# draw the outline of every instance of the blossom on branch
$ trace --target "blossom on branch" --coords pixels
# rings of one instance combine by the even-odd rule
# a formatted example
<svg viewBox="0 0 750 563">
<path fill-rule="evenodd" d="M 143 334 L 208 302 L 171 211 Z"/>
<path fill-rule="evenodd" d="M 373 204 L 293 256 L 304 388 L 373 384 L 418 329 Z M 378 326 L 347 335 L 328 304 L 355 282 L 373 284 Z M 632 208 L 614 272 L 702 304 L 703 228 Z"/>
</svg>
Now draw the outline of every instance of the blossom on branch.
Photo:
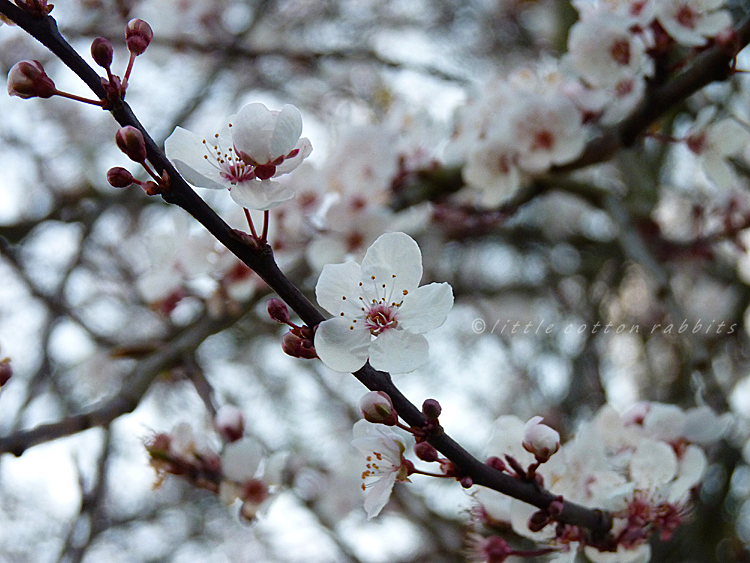
<svg viewBox="0 0 750 563">
<path fill-rule="evenodd" d="M 406 439 L 381 425 L 372 424 L 363 419 L 354 424 L 352 445 L 366 456 L 366 468 L 362 475 L 363 482 L 362 489 L 367 492 L 364 504 L 368 519 L 377 516 L 388 501 L 395 483 L 408 481 L 408 476 L 413 466 L 403 455 L 408 445 Z"/>
<path fill-rule="evenodd" d="M 229 189 L 233 200 L 243 207 L 262 210 L 269 209 L 295 196 L 292 190 L 272 180 L 295 169 L 313 151 L 308 138 L 300 138 L 302 127 L 302 118 L 298 108 L 286 104 L 281 111 L 270 111 L 261 103 L 247 104 L 236 116 L 231 116 L 219 132 L 208 138 L 204 138 L 178 127 L 165 142 L 165 150 L 168 157 L 189 183 L 197 187 L 216 189 Z"/>
<path fill-rule="evenodd" d="M 353 372 L 363 367 L 368 360 L 375 369 L 396 373 L 405 373 L 415 370 L 427 360 L 429 344 L 422 334 L 443 324 L 453 304 L 452 288 L 446 283 L 434 283 L 418 288 L 422 275 L 422 257 L 417 243 L 405 233 L 387 233 L 378 238 L 368 250 L 361 265 L 351 261 L 341 264 L 325 266 L 316 285 L 316 294 L 319 304 L 335 316 L 320 324 L 315 335 L 315 347 L 319 357 L 329 368 L 341 372 Z"/>
</svg>

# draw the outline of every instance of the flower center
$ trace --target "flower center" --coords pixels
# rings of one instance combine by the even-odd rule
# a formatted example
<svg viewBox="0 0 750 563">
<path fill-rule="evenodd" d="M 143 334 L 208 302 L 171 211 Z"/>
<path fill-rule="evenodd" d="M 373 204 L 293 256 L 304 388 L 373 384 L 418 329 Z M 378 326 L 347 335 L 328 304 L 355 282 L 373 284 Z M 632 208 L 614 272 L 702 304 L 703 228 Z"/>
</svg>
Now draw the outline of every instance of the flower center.
<svg viewBox="0 0 750 563">
<path fill-rule="evenodd" d="M 377 336 L 387 329 L 395 328 L 399 325 L 396 316 L 398 306 L 389 306 L 381 302 L 373 305 L 365 316 L 365 325 L 370 331 L 372 335 Z"/>
<path fill-rule="evenodd" d="M 218 170 L 221 177 L 233 184 L 238 184 L 255 178 L 255 173 L 252 166 L 249 166 L 234 154 L 234 150 L 230 147 L 226 151 L 222 149 L 219 140 L 219 133 L 214 135 L 215 140 L 212 146 L 204 139 L 203 141 L 206 151 L 204 158 Z"/>
</svg>

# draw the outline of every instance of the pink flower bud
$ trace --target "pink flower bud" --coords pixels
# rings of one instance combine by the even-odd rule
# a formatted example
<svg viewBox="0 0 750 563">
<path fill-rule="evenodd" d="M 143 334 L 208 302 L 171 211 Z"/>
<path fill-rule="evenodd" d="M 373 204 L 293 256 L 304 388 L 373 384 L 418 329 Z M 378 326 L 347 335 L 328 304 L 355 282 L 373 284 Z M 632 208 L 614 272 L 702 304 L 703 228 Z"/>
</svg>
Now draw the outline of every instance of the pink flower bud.
<svg viewBox="0 0 750 563">
<path fill-rule="evenodd" d="M 489 466 L 499 471 L 506 471 L 507 467 L 503 460 L 495 456 L 492 456 L 487 459 L 485 463 Z"/>
<path fill-rule="evenodd" d="M 531 419 L 526 423 L 524 431 L 523 447 L 529 452 L 534 454 L 538 462 L 542 463 L 547 461 L 551 456 L 559 450 L 560 444 L 560 434 L 548 426 L 540 423 L 543 417 L 537 416 Z"/>
<path fill-rule="evenodd" d="M 290 325 L 290 318 L 288 309 L 285 303 L 279 299 L 273 298 L 268 301 L 267 306 L 267 310 L 271 318 L 282 324 Z"/>
<path fill-rule="evenodd" d="M 144 52 L 153 38 L 153 32 L 149 24 L 143 20 L 139 19 L 134 19 L 129 21 L 126 27 L 126 40 L 129 51 L 136 57 Z"/>
<path fill-rule="evenodd" d="M 107 180 L 110 185 L 116 188 L 122 188 L 127 187 L 134 183 L 135 180 L 131 173 L 126 169 L 121 167 L 114 167 L 107 171 Z"/>
<path fill-rule="evenodd" d="M 530 516 L 527 524 L 529 529 L 533 532 L 538 532 L 540 531 L 549 524 L 551 520 L 550 515 L 546 510 L 540 510 L 535 512 Z"/>
<path fill-rule="evenodd" d="M 437 420 L 442 411 L 440 404 L 434 399 L 428 399 L 423 402 L 422 409 L 423 414 L 430 420 Z"/>
<path fill-rule="evenodd" d="M 359 404 L 360 410 L 363 416 L 368 422 L 389 425 L 395 425 L 398 421 L 398 416 L 394 409 L 390 398 L 386 393 L 379 391 L 373 391 L 366 394 L 362 397 Z"/>
<path fill-rule="evenodd" d="M 10 365 L 10 358 L 7 357 L 0 361 L 0 388 L 8 382 L 12 375 L 12 369 Z"/>
<path fill-rule="evenodd" d="M 113 57 L 113 48 L 111 43 L 106 38 L 98 37 L 93 40 L 91 47 L 91 53 L 96 64 L 106 69 L 109 69 L 112 63 Z"/>
<path fill-rule="evenodd" d="M 124 153 L 132 160 L 138 163 L 144 163 L 147 156 L 144 138 L 140 130 L 132 126 L 125 126 L 118 130 L 116 137 L 116 143 L 118 147 Z"/>
<path fill-rule="evenodd" d="M 12 67 L 8 75 L 8 95 L 15 96 L 25 99 L 36 97 L 44 98 L 48 98 L 56 94 L 57 91 L 54 83 L 46 74 L 42 65 L 39 61 L 21 61 Z"/>
<path fill-rule="evenodd" d="M 214 419 L 214 425 L 217 430 L 228 443 L 235 442 L 243 437 L 244 429 L 244 416 L 241 410 L 232 405 L 224 405 L 217 413 Z"/>
<path fill-rule="evenodd" d="M 433 462 L 438 461 L 439 457 L 438 450 L 437 452 L 436 448 L 427 442 L 420 442 L 414 447 L 414 451 L 418 458 L 424 461 L 429 462 Z"/>
<path fill-rule="evenodd" d="M 283 336 L 282 343 L 282 350 L 288 355 L 295 357 L 306 359 L 314 359 L 318 357 L 313 342 L 312 338 L 304 338 L 297 335 L 290 331 Z"/>
</svg>

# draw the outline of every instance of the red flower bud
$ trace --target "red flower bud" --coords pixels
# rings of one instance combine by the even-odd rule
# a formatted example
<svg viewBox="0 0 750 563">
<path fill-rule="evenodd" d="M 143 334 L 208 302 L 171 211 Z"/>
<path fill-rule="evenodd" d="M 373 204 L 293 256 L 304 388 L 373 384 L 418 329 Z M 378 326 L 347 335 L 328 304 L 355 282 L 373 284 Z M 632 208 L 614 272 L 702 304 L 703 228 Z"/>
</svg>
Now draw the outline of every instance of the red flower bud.
<svg viewBox="0 0 750 563">
<path fill-rule="evenodd" d="M 113 57 L 113 48 L 111 42 L 104 38 L 98 37 L 92 42 L 91 49 L 91 53 L 96 64 L 106 69 L 109 69 L 112 63 Z"/>
<path fill-rule="evenodd" d="M 140 130 L 132 126 L 126 126 L 117 131 L 116 138 L 116 143 L 118 147 L 124 153 L 132 160 L 138 163 L 144 163 L 147 156 L 144 138 Z"/>
<path fill-rule="evenodd" d="M 36 97 L 44 98 L 48 98 L 56 94 L 57 90 L 54 83 L 46 74 L 42 65 L 39 61 L 21 61 L 12 67 L 8 75 L 8 94 L 25 99 Z"/>
<path fill-rule="evenodd" d="M 267 310 L 271 318 L 282 324 L 290 325 L 290 318 L 288 309 L 285 303 L 279 299 L 273 298 L 268 301 L 267 306 Z"/>
<path fill-rule="evenodd" d="M 428 399 L 423 402 L 422 408 L 422 412 L 428 419 L 433 420 L 437 420 L 441 412 L 441 407 L 439 403 L 434 399 Z"/>
<path fill-rule="evenodd" d="M 124 188 L 129 186 L 135 182 L 135 180 L 131 173 L 126 169 L 121 167 L 114 167 L 107 171 L 107 179 L 110 185 L 116 188 Z"/>
<path fill-rule="evenodd" d="M 438 461 L 439 457 L 438 452 L 435 447 L 430 444 L 426 442 L 421 442 L 415 445 L 414 450 L 415 454 L 422 460 L 428 462 L 433 462 Z"/>
<path fill-rule="evenodd" d="M 129 21 L 126 27 L 126 40 L 129 51 L 136 57 L 144 52 L 153 38 L 153 32 L 149 24 L 143 20 L 139 19 L 134 19 Z"/>
</svg>

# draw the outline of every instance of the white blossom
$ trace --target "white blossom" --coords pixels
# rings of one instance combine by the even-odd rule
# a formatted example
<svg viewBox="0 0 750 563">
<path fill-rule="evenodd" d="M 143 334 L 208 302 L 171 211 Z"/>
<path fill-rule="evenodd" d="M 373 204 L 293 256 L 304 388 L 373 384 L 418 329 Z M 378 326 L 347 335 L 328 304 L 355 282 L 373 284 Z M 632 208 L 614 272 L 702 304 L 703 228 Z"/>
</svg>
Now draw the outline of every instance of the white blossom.
<svg viewBox="0 0 750 563">
<path fill-rule="evenodd" d="M 281 111 L 270 111 L 261 103 L 251 103 L 242 108 L 238 114 L 230 117 L 220 131 L 209 137 L 200 137 L 178 126 L 165 143 L 165 151 L 179 172 L 194 186 L 215 189 L 227 188 L 235 202 L 246 208 L 265 210 L 293 197 L 294 191 L 272 179 L 295 169 L 312 150 L 309 140 L 300 137 L 302 129 L 302 118 L 298 109 L 291 105 L 285 105 Z"/>
<path fill-rule="evenodd" d="M 407 448 L 407 441 L 401 436 L 381 425 L 371 424 L 363 419 L 354 424 L 352 445 L 358 449 L 366 458 L 366 468 L 362 474 L 363 483 L 362 488 L 366 493 L 364 505 L 368 519 L 377 516 L 388 501 L 395 483 L 407 481 L 409 467 L 403 455 Z"/>
<path fill-rule="evenodd" d="M 732 22 L 730 14 L 722 8 L 725 0 L 658 0 L 656 18 L 668 34 L 678 43 L 689 46 L 700 46 L 705 44 L 708 37 L 712 37 L 722 30 L 730 26 Z"/>
<path fill-rule="evenodd" d="M 351 261 L 341 264 L 325 266 L 316 285 L 316 294 L 319 304 L 335 316 L 318 326 L 315 337 L 316 350 L 322 362 L 335 371 L 350 372 L 360 369 L 368 360 L 375 369 L 396 373 L 403 373 L 415 370 L 427 360 L 429 346 L 424 333 L 442 325 L 453 303 L 452 288 L 446 283 L 434 283 L 418 288 L 422 273 L 421 253 L 416 242 L 405 233 L 387 233 L 378 238 L 368 250 L 361 265 Z"/>
</svg>

